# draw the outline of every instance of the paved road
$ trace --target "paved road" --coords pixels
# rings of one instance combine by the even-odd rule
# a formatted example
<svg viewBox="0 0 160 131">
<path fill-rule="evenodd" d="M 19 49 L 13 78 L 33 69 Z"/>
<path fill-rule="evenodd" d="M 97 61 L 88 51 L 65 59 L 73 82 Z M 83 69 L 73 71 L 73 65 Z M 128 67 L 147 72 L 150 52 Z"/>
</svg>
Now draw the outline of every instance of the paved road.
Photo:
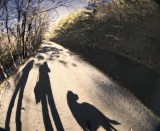
<svg viewBox="0 0 160 131">
<path fill-rule="evenodd" d="M 46 131 L 44 130 L 50 131 L 54 130 L 63 131 L 74 131 L 89 130 L 93 131 L 98 130 L 105 130 L 109 131 L 113 130 L 126 131 L 158 131 L 160 124 L 159 119 L 154 115 L 128 92 L 116 84 L 100 71 L 73 53 L 59 45 L 47 41 L 38 51 L 37 55 L 31 58 L 20 68 L 16 74 L 9 79 L 10 86 L 9 86 L 1 92 L 0 122 L 0 130 L 5 129 L 13 131 Z"/>
</svg>

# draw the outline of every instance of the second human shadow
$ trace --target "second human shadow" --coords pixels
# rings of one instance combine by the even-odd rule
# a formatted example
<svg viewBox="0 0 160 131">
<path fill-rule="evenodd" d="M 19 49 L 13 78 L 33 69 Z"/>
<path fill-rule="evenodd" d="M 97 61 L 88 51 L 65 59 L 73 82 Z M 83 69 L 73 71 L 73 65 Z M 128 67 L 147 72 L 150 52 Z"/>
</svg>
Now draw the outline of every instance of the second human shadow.
<svg viewBox="0 0 160 131">
<path fill-rule="evenodd" d="M 73 115 L 78 123 L 84 131 L 97 131 L 100 126 L 101 126 L 107 131 L 116 131 L 118 130 L 114 128 L 113 125 L 119 125 L 120 123 L 114 120 L 111 120 L 102 114 L 97 108 L 90 104 L 86 103 L 85 102 L 81 104 L 76 101 L 79 99 L 78 95 L 73 93 L 74 92 L 68 91 L 67 95 L 67 99 L 68 105 Z"/>
<path fill-rule="evenodd" d="M 50 81 L 48 73 L 50 72 L 50 70 L 48 66 L 47 62 L 44 62 L 43 65 L 40 66 L 39 71 L 39 78 L 34 90 L 35 94 L 36 102 L 37 103 L 41 102 L 42 106 L 42 113 L 44 122 L 45 130 L 48 131 L 52 131 L 54 130 L 52 126 L 51 120 L 49 114 L 48 105 L 49 103 L 49 105 L 53 119 L 55 123 L 55 125 L 58 131 L 62 131 L 64 130 L 56 107 L 55 104 L 53 97 Z"/>
</svg>

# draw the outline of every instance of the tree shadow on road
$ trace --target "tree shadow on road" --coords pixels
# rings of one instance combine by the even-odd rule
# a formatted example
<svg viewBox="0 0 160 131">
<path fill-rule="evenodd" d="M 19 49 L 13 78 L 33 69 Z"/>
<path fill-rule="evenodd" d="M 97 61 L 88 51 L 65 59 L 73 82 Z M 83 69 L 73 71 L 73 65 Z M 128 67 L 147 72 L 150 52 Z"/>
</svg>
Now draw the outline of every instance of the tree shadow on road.
<svg viewBox="0 0 160 131">
<path fill-rule="evenodd" d="M 36 85 L 34 91 L 36 100 L 36 104 L 37 103 L 41 102 L 42 106 L 42 112 L 44 123 L 44 124 L 46 131 L 53 131 L 53 129 L 50 116 L 49 117 L 48 103 L 49 105 L 53 119 L 55 123 L 55 125 L 58 131 L 62 131 L 64 130 L 57 110 L 55 104 L 53 97 L 50 81 L 48 73 L 50 72 L 50 70 L 46 61 L 45 63 L 44 61 L 43 65 L 40 66 L 39 71 L 39 79 Z"/>
<path fill-rule="evenodd" d="M 55 47 L 47 46 L 43 47 L 37 51 L 39 52 L 37 53 L 44 53 L 45 54 L 49 52 L 54 52 L 56 54 L 61 54 L 59 53 L 63 51 L 63 49 L 59 49 Z"/>
<path fill-rule="evenodd" d="M 34 60 L 32 60 L 23 68 L 21 77 L 18 82 L 13 95 L 10 102 L 7 113 L 5 124 L 5 129 L 8 131 L 10 130 L 10 125 L 9 127 L 11 116 L 11 114 L 14 106 L 15 100 L 18 94 L 19 91 L 19 96 L 17 104 L 16 117 L 16 129 L 17 131 L 21 131 L 21 125 L 22 127 L 21 120 L 21 113 L 22 103 L 23 95 L 25 87 L 29 74 L 29 73 L 33 66 Z"/>
<path fill-rule="evenodd" d="M 78 95 L 77 95 L 70 91 L 68 91 L 67 95 L 67 99 L 68 105 L 73 115 L 78 123 L 84 131 L 97 131 L 100 126 L 101 126 L 107 131 L 113 131 L 111 130 L 118 131 L 112 126 L 115 125 L 120 125 L 120 123 L 114 120 L 111 120 L 105 116 L 95 107 L 94 106 L 87 103 L 84 103 L 80 104 L 76 101 L 79 99 Z"/>
</svg>

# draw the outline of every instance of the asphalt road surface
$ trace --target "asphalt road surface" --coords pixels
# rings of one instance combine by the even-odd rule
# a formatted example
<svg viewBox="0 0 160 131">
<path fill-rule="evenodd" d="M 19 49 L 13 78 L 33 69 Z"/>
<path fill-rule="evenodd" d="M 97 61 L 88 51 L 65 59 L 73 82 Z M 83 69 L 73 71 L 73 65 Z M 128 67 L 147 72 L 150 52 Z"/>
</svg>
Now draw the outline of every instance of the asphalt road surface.
<svg viewBox="0 0 160 131">
<path fill-rule="evenodd" d="M 108 77 L 93 66 L 86 62 L 81 58 L 70 51 L 55 43 L 49 42 L 45 42 L 38 51 L 36 55 L 28 60 L 24 65 L 19 68 L 18 72 L 9 78 L 9 83 L 8 87 L 2 90 L 0 96 L 1 105 L 0 108 L 0 130 L 6 129 L 12 131 L 50 131 L 54 130 L 63 131 L 63 130 L 68 131 L 97 131 L 95 130 L 108 131 L 116 130 L 123 131 L 156 131 L 160 130 L 160 120 L 149 110 L 145 107 L 127 91 L 113 81 Z"/>
</svg>

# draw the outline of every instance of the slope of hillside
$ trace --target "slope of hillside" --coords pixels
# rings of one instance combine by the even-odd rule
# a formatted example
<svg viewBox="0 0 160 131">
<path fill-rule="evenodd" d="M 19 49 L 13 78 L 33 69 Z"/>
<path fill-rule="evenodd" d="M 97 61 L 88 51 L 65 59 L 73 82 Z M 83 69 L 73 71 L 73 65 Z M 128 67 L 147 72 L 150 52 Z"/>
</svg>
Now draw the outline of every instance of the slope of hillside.
<svg viewBox="0 0 160 131">
<path fill-rule="evenodd" d="M 75 48 L 79 46 L 81 47 L 87 46 L 95 49 L 106 50 L 110 52 L 113 52 L 120 55 L 136 61 L 156 71 L 160 72 L 160 37 L 159 39 L 160 31 L 160 14 L 159 5 L 155 2 L 151 0 L 118 0 L 119 1 L 109 3 L 104 5 L 98 5 L 96 12 L 92 12 L 84 10 L 79 10 L 72 13 L 68 17 L 61 21 L 58 25 L 54 26 L 54 30 L 52 30 L 48 36 L 48 38 L 66 46 L 67 47 Z"/>
<path fill-rule="evenodd" d="M 79 54 L 86 60 L 109 76 L 113 81 L 115 81 L 123 87 L 130 91 L 138 98 L 156 114 L 160 116 L 160 111 L 159 113 L 160 106 L 159 102 L 160 96 L 159 92 L 160 82 L 160 37 L 159 39 L 160 31 L 160 11 L 159 4 L 151 0 L 118 0 L 104 5 L 98 5 L 94 12 L 85 10 L 78 10 L 72 13 L 67 17 L 61 21 L 58 25 L 54 25 L 50 31 L 46 34 L 47 38 L 64 46 Z"/>
</svg>

